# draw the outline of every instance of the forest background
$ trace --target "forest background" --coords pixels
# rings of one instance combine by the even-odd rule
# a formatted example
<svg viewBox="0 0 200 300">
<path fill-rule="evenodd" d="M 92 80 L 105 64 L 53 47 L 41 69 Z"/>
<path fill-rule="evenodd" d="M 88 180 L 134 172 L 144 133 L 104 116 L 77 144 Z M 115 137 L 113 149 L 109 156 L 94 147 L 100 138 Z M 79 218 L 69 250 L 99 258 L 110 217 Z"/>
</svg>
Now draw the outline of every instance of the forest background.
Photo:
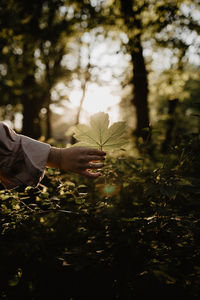
<svg viewBox="0 0 200 300">
<path fill-rule="evenodd" d="M 186 296 L 190 299 L 198 299 L 200 292 L 200 246 L 198 236 L 200 221 L 199 206 L 200 181 L 199 176 L 200 44 L 200 4 L 198 0 L 167 1 L 161 0 L 85 0 L 79 1 L 57 0 L 38 0 L 30 2 L 23 0 L 2 0 L 0 4 L 0 120 L 5 122 L 19 133 L 56 145 L 66 147 L 75 141 L 72 135 L 74 124 L 87 123 L 91 114 L 101 111 L 108 112 L 112 123 L 119 120 L 126 121 L 126 134 L 127 144 L 123 149 L 108 153 L 106 166 L 103 171 L 103 178 L 92 182 L 77 176 L 50 169 L 37 189 L 28 188 L 9 191 L 1 189 L 1 238 L 0 252 L 2 283 L 0 294 L 1 299 L 13 299 L 19 296 L 25 299 L 84 299 L 132 299 L 136 297 L 165 297 Z"/>
</svg>

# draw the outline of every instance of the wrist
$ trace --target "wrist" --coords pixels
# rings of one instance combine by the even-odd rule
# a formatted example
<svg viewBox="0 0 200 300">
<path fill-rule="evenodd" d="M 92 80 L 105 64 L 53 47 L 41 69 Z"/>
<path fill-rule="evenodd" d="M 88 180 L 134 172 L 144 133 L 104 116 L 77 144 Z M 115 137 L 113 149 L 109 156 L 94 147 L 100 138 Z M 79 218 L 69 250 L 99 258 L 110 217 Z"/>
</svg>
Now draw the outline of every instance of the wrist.
<svg viewBox="0 0 200 300">
<path fill-rule="evenodd" d="M 51 147 L 47 162 L 47 166 L 49 167 L 56 168 L 60 168 L 61 164 L 61 148 L 53 147 Z"/>
</svg>

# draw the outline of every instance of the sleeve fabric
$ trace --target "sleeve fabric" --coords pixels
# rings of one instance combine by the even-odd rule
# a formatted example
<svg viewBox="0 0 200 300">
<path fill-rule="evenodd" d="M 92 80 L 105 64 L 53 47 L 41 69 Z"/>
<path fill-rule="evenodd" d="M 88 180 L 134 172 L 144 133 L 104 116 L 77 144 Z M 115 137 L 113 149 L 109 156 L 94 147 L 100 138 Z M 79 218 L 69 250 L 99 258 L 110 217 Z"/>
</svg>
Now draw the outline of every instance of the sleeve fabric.
<svg viewBox="0 0 200 300">
<path fill-rule="evenodd" d="M 49 144 L 43 143 L 22 135 L 17 134 L 4 123 L 0 121 L 0 179 L 4 186 L 9 189 L 24 185 L 29 185 L 35 187 L 40 181 L 43 177 L 45 168 L 49 154 L 51 146 Z"/>
</svg>

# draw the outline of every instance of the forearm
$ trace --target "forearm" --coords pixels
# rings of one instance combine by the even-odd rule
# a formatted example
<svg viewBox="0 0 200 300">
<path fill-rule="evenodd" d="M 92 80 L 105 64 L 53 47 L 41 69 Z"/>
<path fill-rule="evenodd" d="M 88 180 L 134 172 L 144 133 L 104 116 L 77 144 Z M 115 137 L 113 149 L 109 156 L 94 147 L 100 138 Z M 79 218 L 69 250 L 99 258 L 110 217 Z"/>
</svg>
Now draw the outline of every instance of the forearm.
<svg viewBox="0 0 200 300">
<path fill-rule="evenodd" d="M 32 139 L 22 135 L 17 134 L 4 123 L 0 122 L 0 174 L 0 178 L 2 182 L 6 188 L 13 188 L 17 186 L 26 185 L 36 186 L 40 181 L 43 177 L 47 160 L 49 155 L 50 149 L 50 145 Z"/>
<path fill-rule="evenodd" d="M 47 161 L 47 167 L 56 168 L 60 168 L 61 166 L 61 161 L 62 149 L 60 148 L 55 147 L 51 147 L 50 150 L 49 155 Z"/>
</svg>

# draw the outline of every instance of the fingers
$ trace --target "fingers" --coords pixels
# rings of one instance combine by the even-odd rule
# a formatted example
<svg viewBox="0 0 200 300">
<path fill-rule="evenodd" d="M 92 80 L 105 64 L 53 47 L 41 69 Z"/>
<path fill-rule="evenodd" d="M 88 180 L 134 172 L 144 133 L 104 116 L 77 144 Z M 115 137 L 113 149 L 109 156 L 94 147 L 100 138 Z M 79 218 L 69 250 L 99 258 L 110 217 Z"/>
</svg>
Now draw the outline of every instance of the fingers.
<svg viewBox="0 0 200 300">
<path fill-rule="evenodd" d="M 78 167 L 79 170 L 96 169 L 98 169 L 103 167 L 104 165 L 104 163 L 90 163 L 87 162 L 83 164 L 79 164 Z"/>
<path fill-rule="evenodd" d="M 100 176 L 102 174 L 98 172 L 96 173 L 92 173 L 86 170 L 83 171 L 79 173 L 79 174 L 83 175 L 89 178 L 96 178 Z"/>
<path fill-rule="evenodd" d="M 64 149 L 62 153 L 63 154 L 62 159 L 62 169 L 66 171 L 70 171 L 73 172 L 92 178 L 96 178 L 102 174 L 97 171 L 98 172 L 90 172 L 89 170 L 102 168 L 104 165 L 102 161 L 104 161 L 106 153 L 103 151 L 97 149 L 85 147 L 70 147 L 72 148 Z M 97 163 L 93 163 L 91 162 L 96 162 Z"/>
<path fill-rule="evenodd" d="M 93 155 L 104 156 L 107 154 L 105 152 L 97 149 L 89 148 L 87 150 L 87 154 L 89 155 Z"/>
<path fill-rule="evenodd" d="M 105 165 L 102 163 L 89 163 L 85 165 L 84 170 L 80 172 L 80 174 L 90 178 L 96 178 L 100 176 L 101 174 L 102 173 L 98 172 L 93 173 L 88 171 L 88 169 L 97 169 L 102 167 Z"/>
<path fill-rule="evenodd" d="M 105 157 L 103 156 L 92 155 L 90 156 L 88 155 L 85 160 L 86 162 L 93 161 L 104 161 L 105 159 Z"/>
<path fill-rule="evenodd" d="M 105 165 L 102 163 L 88 163 L 87 165 L 86 163 L 85 169 L 96 169 L 101 168 Z"/>
</svg>

